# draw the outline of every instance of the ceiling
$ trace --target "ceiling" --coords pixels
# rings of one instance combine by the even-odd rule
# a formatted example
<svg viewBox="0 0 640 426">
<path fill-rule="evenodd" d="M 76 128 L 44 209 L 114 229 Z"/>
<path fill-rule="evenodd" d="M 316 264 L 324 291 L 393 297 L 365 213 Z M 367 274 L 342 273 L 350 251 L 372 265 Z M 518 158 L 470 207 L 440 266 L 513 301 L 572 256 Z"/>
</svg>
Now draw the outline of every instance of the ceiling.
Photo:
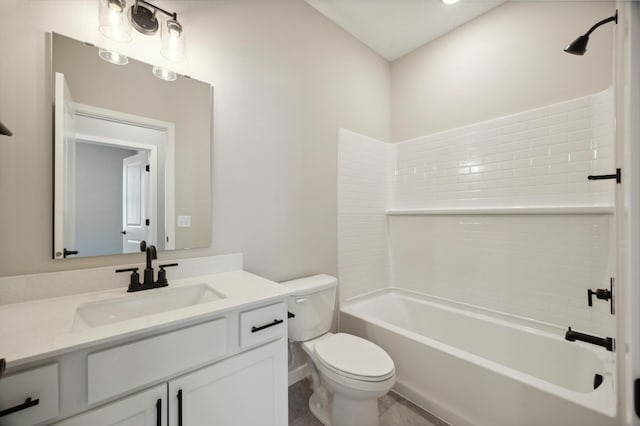
<svg viewBox="0 0 640 426">
<path fill-rule="evenodd" d="M 309 4 L 375 51 L 388 60 L 392 61 L 501 4 L 507 0 L 464 0 L 452 5 L 447 5 L 438 0 L 304 0 Z"/>
</svg>

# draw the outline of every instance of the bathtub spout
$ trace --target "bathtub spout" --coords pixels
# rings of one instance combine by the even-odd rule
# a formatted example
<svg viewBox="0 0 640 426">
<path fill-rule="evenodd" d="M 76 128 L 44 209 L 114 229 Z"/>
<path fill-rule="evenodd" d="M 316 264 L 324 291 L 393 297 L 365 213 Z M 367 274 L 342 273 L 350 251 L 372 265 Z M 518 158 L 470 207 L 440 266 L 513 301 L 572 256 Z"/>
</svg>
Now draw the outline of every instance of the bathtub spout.
<svg viewBox="0 0 640 426">
<path fill-rule="evenodd" d="M 565 339 L 572 342 L 577 340 L 604 347 L 609 351 L 614 351 L 615 344 L 614 343 L 614 339 L 610 337 L 602 338 L 574 331 L 568 326 L 568 330 L 565 335 Z"/>
</svg>

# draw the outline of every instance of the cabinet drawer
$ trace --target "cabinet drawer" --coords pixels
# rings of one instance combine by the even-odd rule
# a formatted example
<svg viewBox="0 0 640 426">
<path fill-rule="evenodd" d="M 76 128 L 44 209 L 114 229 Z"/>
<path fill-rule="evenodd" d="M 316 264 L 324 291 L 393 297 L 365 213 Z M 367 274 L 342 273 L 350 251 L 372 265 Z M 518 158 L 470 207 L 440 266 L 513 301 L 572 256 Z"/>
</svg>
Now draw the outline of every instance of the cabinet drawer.
<svg viewBox="0 0 640 426">
<path fill-rule="evenodd" d="M 0 418 L 0 426 L 21 426 L 40 423 L 58 415 L 59 409 L 58 380 L 58 364 L 56 363 L 4 377 L 0 380 L 0 414 L 4 414 Z"/>
<path fill-rule="evenodd" d="M 97 352 L 88 355 L 88 403 L 91 404 L 123 393 L 152 382 L 157 381 L 190 368 L 196 367 L 225 356 L 227 352 L 227 330 L 226 317 L 175 331 Z"/>
<path fill-rule="evenodd" d="M 245 348 L 253 346 L 279 338 L 287 336 L 287 312 L 285 303 L 281 302 L 276 304 L 240 313 L 240 344 L 241 348 Z"/>
</svg>

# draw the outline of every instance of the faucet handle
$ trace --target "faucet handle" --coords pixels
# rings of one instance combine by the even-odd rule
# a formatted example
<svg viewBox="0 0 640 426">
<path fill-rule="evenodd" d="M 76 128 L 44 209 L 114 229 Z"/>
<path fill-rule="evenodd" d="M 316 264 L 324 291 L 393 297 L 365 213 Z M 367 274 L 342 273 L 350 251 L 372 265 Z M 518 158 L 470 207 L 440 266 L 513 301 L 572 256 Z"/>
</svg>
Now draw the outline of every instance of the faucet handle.
<svg viewBox="0 0 640 426">
<path fill-rule="evenodd" d="M 170 264 L 158 265 L 159 269 L 158 273 L 158 277 L 157 284 L 164 285 L 168 285 L 168 281 L 166 277 L 166 273 L 165 268 L 178 266 L 178 263 L 172 263 Z"/>
<path fill-rule="evenodd" d="M 127 291 L 129 292 L 133 292 L 139 290 L 140 284 L 139 280 L 138 267 L 135 267 L 131 268 L 118 269 L 114 272 L 118 273 L 127 272 L 132 272 L 131 276 L 130 277 L 130 281 L 129 286 Z"/>
</svg>

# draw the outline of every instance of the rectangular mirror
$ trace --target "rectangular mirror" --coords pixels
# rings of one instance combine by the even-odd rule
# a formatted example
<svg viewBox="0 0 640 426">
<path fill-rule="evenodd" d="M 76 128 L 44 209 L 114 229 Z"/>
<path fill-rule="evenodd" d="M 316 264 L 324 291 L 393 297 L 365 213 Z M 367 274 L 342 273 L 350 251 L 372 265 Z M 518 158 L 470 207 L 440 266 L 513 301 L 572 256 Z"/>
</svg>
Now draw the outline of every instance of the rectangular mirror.
<svg viewBox="0 0 640 426">
<path fill-rule="evenodd" d="M 139 252 L 142 239 L 162 250 L 210 247 L 211 242 L 211 161 L 212 87 L 208 84 L 178 74 L 176 81 L 165 81 L 154 76 L 151 65 L 128 58 L 127 65 L 116 65 L 99 58 L 100 48 L 55 33 L 51 35 L 54 100 L 54 259 Z"/>
</svg>

